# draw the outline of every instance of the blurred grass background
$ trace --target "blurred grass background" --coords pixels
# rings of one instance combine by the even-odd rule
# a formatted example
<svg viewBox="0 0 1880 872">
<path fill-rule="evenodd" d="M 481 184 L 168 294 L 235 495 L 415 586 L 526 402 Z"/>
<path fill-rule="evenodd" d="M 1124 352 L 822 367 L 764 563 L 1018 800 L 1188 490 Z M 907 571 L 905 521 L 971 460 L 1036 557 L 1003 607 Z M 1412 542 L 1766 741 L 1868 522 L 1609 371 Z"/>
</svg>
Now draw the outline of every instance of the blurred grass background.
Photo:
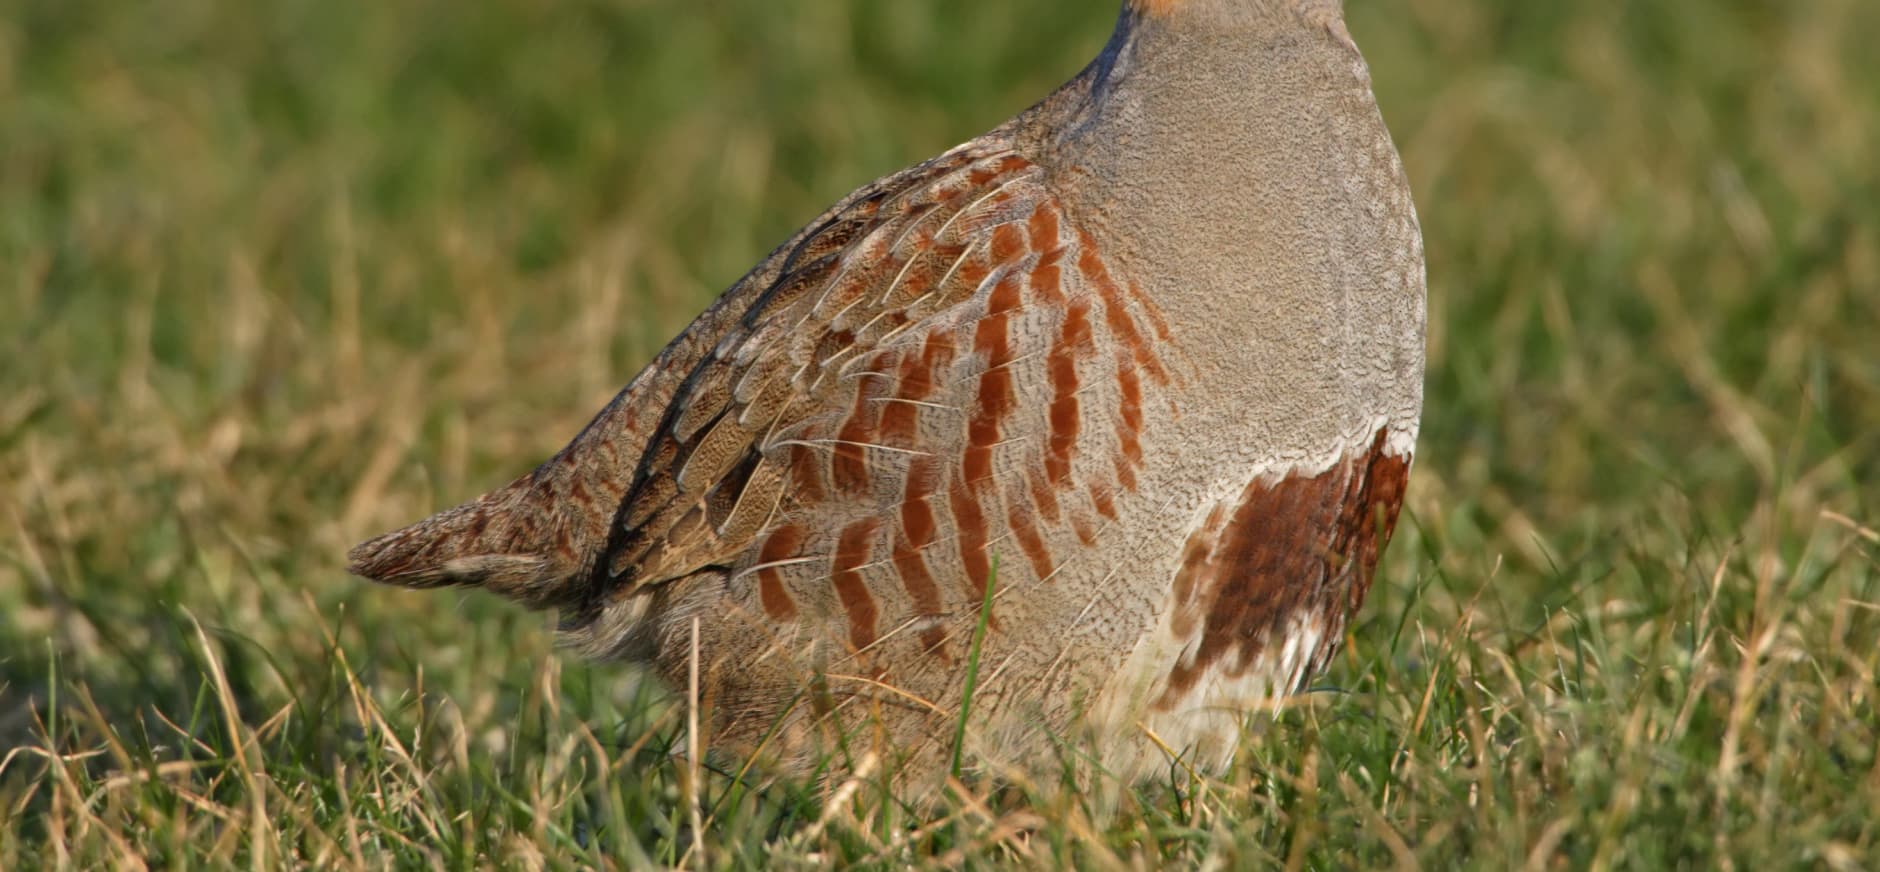
<svg viewBox="0 0 1880 872">
<path fill-rule="evenodd" d="M 1349 0 L 1348 13 L 1419 197 L 1432 275 L 1427 410 L 1407 522 L 1326 692 L 1290 709 L 1220 779 L 1142 789 L 1111 819 L 1049 792 L 914 821 L 885 802 L 717 792 L 703 839 L 689 832 L 664 747 L 675 727 L 628 667 L 557 663 L 543 622 L 478 596 L 401 595 L 344 577 L 341 554 L 351 542 L 506 481 L 554 451 L 706 302 L 803 221 L 856 185 L 980 133 L 1069 78 L 1101 45 L 1116 12 L 1110 0 L 481 0 L 477 2 L 0 0 L 0 868 L 58 863 L 427 865 L 938 864 L 1649 867 L 1880 866 L 1880 570 L 1880 81 L 1871 74 L 1880 5 L 1854 0 L 1531 3 Z"/>
</svg>

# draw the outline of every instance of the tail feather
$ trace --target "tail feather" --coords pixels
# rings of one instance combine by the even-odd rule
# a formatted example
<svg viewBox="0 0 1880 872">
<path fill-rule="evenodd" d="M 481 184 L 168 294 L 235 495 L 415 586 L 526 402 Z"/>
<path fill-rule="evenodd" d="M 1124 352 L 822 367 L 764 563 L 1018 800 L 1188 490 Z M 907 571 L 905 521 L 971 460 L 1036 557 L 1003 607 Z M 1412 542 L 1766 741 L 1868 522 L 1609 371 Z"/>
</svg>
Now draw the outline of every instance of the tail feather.
<svg viewBox="0 0 1880 872">
<path fill-rule="evenodd" d="M 532 474 L 502 489 L 356 546 L 348 553 L 349 572 L 378 582 L 416 588 L 431 588 L 454 585 L 481 586 L 535 609 L 563 606 L 581 598 L 580 581 L 586 561 L 579 546 L 586 520 L 567 516 L 556 502 L 538 491 Z"/>
<path fill-rule="evenodd" d="M 534 608 L 561 608 L 590 601 L 592 570 L 606 544 L 616 511 L 638 465 L 642 446 L 639 435 L 656 426 L 678 381 L 663 375 L 691 368 L 669 361 L 645 369 L 562 451 L 510 485 L 419 522 L 360 544 L 348 554 L 350 572 L 375 581 L 409 587 L 480 586 Z M 700 334 L 683 347 L 679 341 L 664 354 L 702 355 L 710 336 Z"/>
</svg>

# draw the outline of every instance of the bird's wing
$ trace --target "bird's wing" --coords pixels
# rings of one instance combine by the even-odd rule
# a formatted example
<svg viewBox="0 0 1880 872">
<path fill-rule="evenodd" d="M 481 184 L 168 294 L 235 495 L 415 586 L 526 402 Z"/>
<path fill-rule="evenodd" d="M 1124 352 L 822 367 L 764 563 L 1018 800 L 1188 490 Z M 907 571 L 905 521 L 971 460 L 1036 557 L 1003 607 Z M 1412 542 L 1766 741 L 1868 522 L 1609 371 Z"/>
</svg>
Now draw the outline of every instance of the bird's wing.
<svg viewBox="0 0 1880 872">
<path fill-rule="evenodd" d="M 1133 488 L 1143 378 L 1164 379 L 1151 336 L 1167 330 L 1141 293 L 1116 279 L 1049 190 L 1043 169 L 1008 148 L 969 144 L 898 178 L 831 216 L 795 246 L 776 278 L 677 388 L 643 454 L 600 563 L 614 594 L 720 567 L 758 576 L 766 609 L 780 615 L 796 609 L 779 580 L 787 569 L 824 578 L 847 609 L 864 568 L 898 574 L 916 612 L 935 610 L 951 593 L 935 589 L 934 577 L 985 584 L 989 541 L 1008 533 L 1035 575 L 1050 574 L 1052 540 L 1062 535 L 1092 536 L 1108 514 L 1114 488 Z M 1115 395 L 1110 417 L 1095 422 L 1079 396 L 1092 386 Z M 1094 450 L 1103 474 L 1076 481 L 1072 461 Z M 1060 506 L 1074 488 L 1076 506 Z"/>
</svg>

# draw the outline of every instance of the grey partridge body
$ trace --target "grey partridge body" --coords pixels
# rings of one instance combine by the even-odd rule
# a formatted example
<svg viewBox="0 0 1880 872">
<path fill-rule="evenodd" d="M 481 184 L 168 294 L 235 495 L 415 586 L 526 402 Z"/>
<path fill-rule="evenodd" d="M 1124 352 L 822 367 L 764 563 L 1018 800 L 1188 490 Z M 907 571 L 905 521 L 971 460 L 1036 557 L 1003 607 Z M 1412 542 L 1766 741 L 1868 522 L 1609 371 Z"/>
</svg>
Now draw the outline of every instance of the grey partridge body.
<svg viewBox="0 0 1880 872">
<path fill-rule="evenodd" d="M 970 718 L 978 751 L 1011 763 L 1046 762 L 1054 739 L 1083 736 L 1106 768 L 1127 778 L 1159 770 L 1173 751 L 1204 767 L 1226 762 L 1248 713 L 1294 691 L 1328 662 L 1365 593 L 1400 506 L 1421 408 L 1424 289 L 1422 246 L 1407 184 L 1336 0 L 1129 0 L 1102 55 L 1062 89 L 987 135 L 854 192 L 762 261 L 682 333 L 558 455 L 507 487 L 356 548 L 351 571 L 402 586 L 476 585 L 560 616 L 560 634 L 587 655 L 644 660 L 683 688 L 696 624 L 711 746 L 734 755 L 758 751 L 789 773 L 813 770 L 832 730 L 870 736 L 899 757 L 905 778 L 933 775 L 950 756 L 970 646 L 989 584 L 994 587 Z"/>
</svg>

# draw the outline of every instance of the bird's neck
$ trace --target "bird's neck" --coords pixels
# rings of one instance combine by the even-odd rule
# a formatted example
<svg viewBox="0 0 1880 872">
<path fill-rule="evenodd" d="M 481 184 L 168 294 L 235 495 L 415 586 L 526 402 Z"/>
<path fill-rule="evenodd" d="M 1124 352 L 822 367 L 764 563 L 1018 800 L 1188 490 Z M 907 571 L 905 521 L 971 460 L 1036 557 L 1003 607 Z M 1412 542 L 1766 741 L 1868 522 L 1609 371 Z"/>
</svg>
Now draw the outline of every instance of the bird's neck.
<svg viewBox="0 0 1880 872">
<path fill-rule="evenodd" d="M 1055 149 L 1062 165 L 1079 167 L 1117 183 L 1106 188 L 1106 208 L 1163 210 L 1183 203 L 1229 201 L 1302 174 L 1315 180 L 1330 151 L 1371 147 L 1383 134 L 1370 93 L 1369 75 L 1342 22 L 1339 0 L 1127 0 L 1112 38 L 1097 60 L 1066 89 Z M 1357 122 L 1359 130 L 1333 131 L 1327 123 Z M 1223 202 L 1222 209 L 1256 204 Z"/>
<path fill-rule="evenodd" d="M 1254 30 L 1303 22 L 1319 26 L 1330 26 L 1342 21 L 1342 0 L 1125 0 L 1125 21 L 1176 23 L 1223 30 Z"/>
<path fill-rule="evenodd" d="M 1349 278 L 1335 262 L 1343 250 L 1413 251 L 1413 223 L 1395 220 L 1409 208 L 1392 200 L 1380 208 L 1388 220 L 1375 217 L 1373 205 L 1396 192 L 1396 158 L 1370 93 L 1369 75 L 1337 16 L 1337 3 L 1312 0 L 1129 0 L 1112 40 L 1097 61 L 1067 89 L 1048 149 L 1069 206 L 1107 248 L 1147 284 L 1167 283 L 1162 305 L 1196 325 L 1266 323 L 1314 317 L 1346 304 Z M 1222 334 L 1220 343 L 1244 342 L 1244 336 Z"/>
<path fill-rule="evenodd" d="M 1199 114 L 1198 118 L 1169 117 L 1151 121 L 1182 122 L 1184 130 L 1209 130 L 1243 120 L 1257 124 L 1266 119 L 1298 119 L 1293 107 L 1276 106 L 1271 99 L 1276 88 L 1310 100 L 1349 91 L 1354 83 L 1368 95 L 1368 75 L 1343 20 L 1341 0 L 1126 0 L 1113 36 L 1098 59 L 1080 78 L 1094 98 L 1091 105 L 1129 111 L 1150 108 L 1134 98 L 1142 94 L 1161 111 Z"/>
<path fill-rule="evenodd" d="M 1295 413 L 1264 441 L 1304 454 L 1370 426 L 1379 396 L 1396 420 L 1413 420 L 1418 402 L 1423 284 L 1421 246 L 1408 187 L 1371 93 L 1369 74 L 1330 0 L 1129 0 L 1115 34 L 1099 59 L 1048 105 L 1050 141 L 1040 145 L 1070 215 L 1178 327 L 1172 337 L 1210 390 L 1234 383 L 1250 397 L 1287 398 Z M 1232 432 L 1231 403 L 1205 426 Z M 1389 379 L 1353 378 L 1351 373 L 1389 373 Z"/>
</svg>

